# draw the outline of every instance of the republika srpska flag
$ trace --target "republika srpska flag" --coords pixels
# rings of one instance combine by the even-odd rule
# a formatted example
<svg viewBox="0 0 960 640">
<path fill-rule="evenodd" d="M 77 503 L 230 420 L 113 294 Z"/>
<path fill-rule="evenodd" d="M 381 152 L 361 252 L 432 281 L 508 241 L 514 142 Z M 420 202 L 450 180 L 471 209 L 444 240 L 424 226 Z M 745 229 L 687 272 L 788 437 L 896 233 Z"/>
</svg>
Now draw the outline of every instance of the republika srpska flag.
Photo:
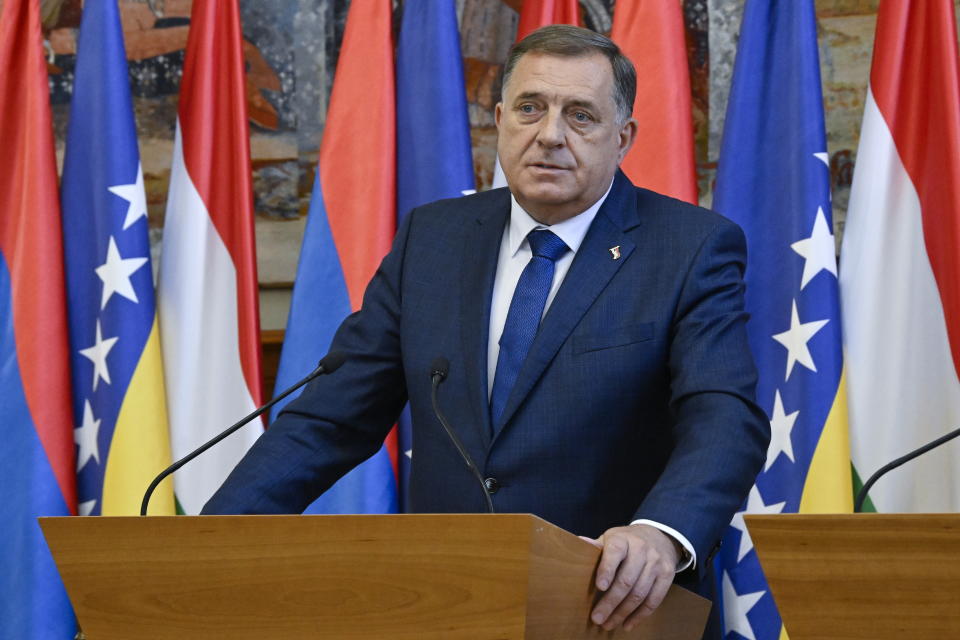
<svg viewBox="0 0 960 640">
<path fill-rule="evenodd" d="M 255 408 L 261 401 L 259 310 L 253 221 L 252 184 L 241 28 L 237 0 L 194 0 L 183 71 L 157 293 L 173 458 L 180 458 Z M 176 473 L 174 487 L 179 506 L 188 514 L 196 514 L 263 430 L 262 422 L 254 421 Z"/>
<path fill-rule="evenodd" d="M 638 73 L 638 86 L 633 112 L 638 127 L 636 141 L 621 164 L 621 168 L 634 184 L 695 204 L 698 200 L 694 154 L 690 83 L 681 2 L 675 1 L 618 0 L 614 6 L 613 24 L 610 36 L 633 63 Z"/>
<path fill-rule="evenodd" d="M 845 349 L 849 371 L 851 442 L 855 470 L 862 481 L 884 464 L 960 426 L 960 112 L 960 77 L 954 3 L 950 0 L 886 0 L 880 4 L 872 66 L 841 254 L 841 289 L 843 306 Z M 960 510 L 960 440 L 955 440 L 894 471 L 871 488 L 869 508 L 887 512 L 954 512 Z"/>
<path fill-rule="evenodd" d="M 520 12 L 518 24 L 516 41 L 518 42 L 535 30 L 541 27 L 552 24 L 562 24 L 579 25 L 579 2 L 575 0 L 524 0 Z"/>
<path fill-rule="evenodd" d="M 395 193 L 396 176 L 393 43 L 392 38 L 392 6 L 390 0 L 353 0 L 350 6 L 321 146 L 318 170 L 311 200 L 277 378 L 277 391 L 286 388 L 310 372 L 329 347 L 337 327 L 346 316 L 360 307 L 364 290 L 393 239 L 396 224 Z M 306 509 L 308 513 L 382 513 L 398 511 L 397 442 L 395 430 L 376 454 L 349 472 Z M 282 404 L 275 407 L 272 417 L 280 412 Z"/>
<path fill-rule="evenodd" d="M 4 141 L 0 162 L 0 416 L 0 497 L 5 511 L 0 523 L 0 632 L 8 638 L 69 640 L 75 633 L 75 621 L 67 596 L 36 520 L 37 516 L 61 516 L 75 513 L 76 502 L 73 431 L 74 421 L 70 404 L 70 380 L 57 175 L 45 60 L 41 33 L 39 0 L 5 0 L 0 18 L 0 140 Z"/>
</svg>

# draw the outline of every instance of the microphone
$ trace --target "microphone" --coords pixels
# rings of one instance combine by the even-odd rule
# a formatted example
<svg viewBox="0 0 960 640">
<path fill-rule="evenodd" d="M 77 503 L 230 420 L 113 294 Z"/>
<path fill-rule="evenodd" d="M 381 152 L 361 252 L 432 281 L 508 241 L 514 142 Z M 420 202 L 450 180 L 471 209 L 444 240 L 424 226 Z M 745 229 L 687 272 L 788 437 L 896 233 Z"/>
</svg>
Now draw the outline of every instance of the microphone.
<svg viewBox="0 0 960 640">
<path fill-rule="evenodd" d="M 870 477 L 857 494 L 854 507 L 854 512 L 859 513 L 869 490 L 875 482 L 888 472 L 953 439 L 960 435 L 960 427 L 915 450 L 901 457 L 894 460 L 881 468 Z"/>
<path fill-rule="evenodd" d="M 325 356 L 311 373 L 276 397 L 185 456 L 172 464 L 155 477 L 147 489 L 143 498 L 140 513 L 141 517 L 146 515 L 149 501 L 154 491 L 161 481 L 200 455 L 262 414 L 283 399 L 318 376 L 332 373 L 345 363 L 346 357 L 342 352 L 332 351 Z"/>
<path fill-rule="evenodd" d="M 435 414 L 469 469 L 477 479 L 483 491 L 489 513 L 495 513 L 494 508 L 490 494 L 478 469 L 459 438 L 453 430 L 441 410 L 438 403 L 438 387 L 447 377 L 449 370 L 449 361 L 443 357 L 438 357 L 433 360 L 430 373 L 432 385 L 431 394 L 432 405 Z"/>
</svg>

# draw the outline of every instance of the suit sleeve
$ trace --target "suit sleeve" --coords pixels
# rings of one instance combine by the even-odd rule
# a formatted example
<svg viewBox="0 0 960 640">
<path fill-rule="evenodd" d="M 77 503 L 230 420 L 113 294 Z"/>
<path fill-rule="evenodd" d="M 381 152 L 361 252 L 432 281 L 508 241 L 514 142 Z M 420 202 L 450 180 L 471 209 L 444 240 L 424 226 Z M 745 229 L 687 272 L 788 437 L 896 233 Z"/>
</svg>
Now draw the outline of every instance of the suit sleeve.
<svg viewBox="0 0 960 640">
<path fill-rule="evenodd" d="M 247 453 L 203 509 L 204 514 L 299 513 L 351 469 L 378 451 L 407 399 L 400 349 L 399 323 L 400 289 L 406 243 L 415 213 L 411 212 L 399 229 L 390 252 L 384 259 L 366 289 L 361 309 L 347 317 L 336 333 L 330 349 L 342 351 L 346 357 L 344 365 L 333 374 L 320 377 L 309 384 L 298 398 L 288 404 L 275 421 Z"/>
<path fill-rule="evenodd" d="M 756 371 L 748 343 L 744 305 L 745 242 L 741 229 L 725 220 L 709 233 L 696 254 L 685 278 L 674 318 L 668 361 L 671 381 L 670 400 L 673 448 L 663 473 L 636 513 L 636 518 L 656 521 L 682 532 L 697 552 L 699 570 L 703 572 L 721 535 L 752 486 L 764 460 L 770 435 L 767 417 L 755 402 Z"/>
</svg>

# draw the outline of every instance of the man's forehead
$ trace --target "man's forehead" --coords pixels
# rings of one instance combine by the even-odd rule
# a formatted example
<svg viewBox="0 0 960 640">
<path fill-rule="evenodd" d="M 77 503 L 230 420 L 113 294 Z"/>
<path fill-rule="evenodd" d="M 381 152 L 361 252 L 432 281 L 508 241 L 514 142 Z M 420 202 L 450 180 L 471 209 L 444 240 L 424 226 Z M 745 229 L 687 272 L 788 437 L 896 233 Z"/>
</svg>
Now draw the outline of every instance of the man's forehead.
<svg viewBox="0 0 960 640">
<path fill-rule="evenodd" d="M 612 67 L 607 57 L 598 52 L 594 52 L 573 56 L 568 56 L 534 51 L 526 53 L 518 59 L 503 89 L 504 93 L 512 92 L 517 97 L 542 97 L 559 92 L 580 97 L 571 98 L 584 102 L 591 102 L 585 95 L 591 91 L 613 85 Z"/>
<path fill-rule="evenodd" d="M 517 59 L 513 69 L 513 75 L 522 68 L 538 63 L 561 67 L 572 67 L 584 63 L 592 64 L 600 66 L 612 75 L 612 65 L 607 57 L 598 51 L 592 51 L 571 55 L 560 54 L 536 50 L 526 52 Z"/>
</svg>

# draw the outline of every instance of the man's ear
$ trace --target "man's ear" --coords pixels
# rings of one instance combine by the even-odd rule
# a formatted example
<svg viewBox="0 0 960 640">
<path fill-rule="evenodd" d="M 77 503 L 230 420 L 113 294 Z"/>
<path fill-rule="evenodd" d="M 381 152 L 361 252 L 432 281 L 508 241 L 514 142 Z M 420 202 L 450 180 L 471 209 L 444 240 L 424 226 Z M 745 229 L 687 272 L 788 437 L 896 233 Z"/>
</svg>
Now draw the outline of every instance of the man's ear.
<svg viewBox="0 0 960 640">
<path fill-rule="evenodd" d="M 621 163 L 624 158 L 634 143 L 637 135 L 638 123 L 632 116 L 622 126 L 619 133 L 619 148 L 620 146 L 619 160 Z"/>
<path fill-rule="evenodd" d="M 495 115 L 495 124 L 499 132 L 503 110 L 503 102 L 498 102 L 495 106 L 494 117 Z"/>
</svg>

